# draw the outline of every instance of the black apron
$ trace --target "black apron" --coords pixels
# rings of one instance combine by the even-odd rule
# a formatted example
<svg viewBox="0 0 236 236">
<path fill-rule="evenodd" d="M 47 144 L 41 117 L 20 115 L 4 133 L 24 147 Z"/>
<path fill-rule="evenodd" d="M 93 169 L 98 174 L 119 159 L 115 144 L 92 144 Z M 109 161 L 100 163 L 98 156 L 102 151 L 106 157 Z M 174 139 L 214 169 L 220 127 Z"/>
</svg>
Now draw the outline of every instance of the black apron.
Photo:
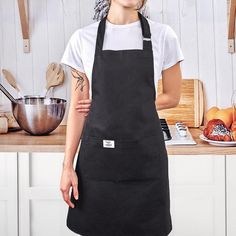
<svg viewBox="0 0 236 236">
<path fill-rule="evenodd" d="M 172 228 L 169 194 L 168 163 L 168 158 L 164 138 L 155 104 L 156 94 L 155 90 L 153 56 L 150 30 L 148 21 L 142 14 L 138 12 L 143 34 L 143 49 L 116 50 L 102 50 L 106 23 L 106 16 L 101 20 L 98 27 L 92 78 L 92 101 L 90 110 L 84 125 L 80 147 L 75 170 L 78 176 L 78 181 L 79 200 L 75 199 L 72 191 L 70 197 L 76 208 L 69 207 L 67 218 L 67 227 L 78 234 L 85 236 L 164 236 L 168 235 Z"/>
</svg>

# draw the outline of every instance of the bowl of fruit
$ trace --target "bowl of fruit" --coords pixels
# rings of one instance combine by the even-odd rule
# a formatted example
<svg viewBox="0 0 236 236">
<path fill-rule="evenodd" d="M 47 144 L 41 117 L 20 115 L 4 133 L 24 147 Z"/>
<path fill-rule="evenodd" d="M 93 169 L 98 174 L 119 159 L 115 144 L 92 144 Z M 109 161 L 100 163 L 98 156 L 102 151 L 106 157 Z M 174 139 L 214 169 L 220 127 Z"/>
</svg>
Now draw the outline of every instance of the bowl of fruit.
<svg viewBox="0 0 236 236">
<path fill-rule="evenodd" d="M 199 137 L 203 140 L 207 142 L 212 145 L 221 146 L 236 146 L 236 114 L 234 106 L 226 108 L 221 108 L 221 109 L 215 106 L 209 109 L 206 113 L 206 120 L 207 122 L 203 130 L 203 132 Z"/>
</svg>

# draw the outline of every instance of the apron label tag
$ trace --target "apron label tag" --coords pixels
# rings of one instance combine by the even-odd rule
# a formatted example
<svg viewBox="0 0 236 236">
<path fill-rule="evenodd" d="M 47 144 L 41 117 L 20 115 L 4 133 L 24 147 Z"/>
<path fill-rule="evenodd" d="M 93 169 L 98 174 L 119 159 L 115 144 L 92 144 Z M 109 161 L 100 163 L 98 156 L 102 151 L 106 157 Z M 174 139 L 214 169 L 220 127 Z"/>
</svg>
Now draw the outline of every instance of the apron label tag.
<svg viewBox="0 0 236 236">
<path fill-rule="evenodd" d="M 115 146 L 115 141 L 113 140 L 103 140 L 103 147 L 108 148 L 114 148 Z"/>
</svg>

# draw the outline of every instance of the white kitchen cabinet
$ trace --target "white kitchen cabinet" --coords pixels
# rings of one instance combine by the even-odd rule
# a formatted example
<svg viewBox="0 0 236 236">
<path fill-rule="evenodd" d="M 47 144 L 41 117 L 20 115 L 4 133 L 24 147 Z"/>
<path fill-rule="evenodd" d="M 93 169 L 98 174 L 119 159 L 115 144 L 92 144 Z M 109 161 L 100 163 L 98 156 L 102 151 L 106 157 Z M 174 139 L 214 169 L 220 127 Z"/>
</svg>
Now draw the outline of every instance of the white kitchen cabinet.
<svg viewBox="0 0 236 236">
<path fill-rule="evenodd" d="M 0 236 L 17 236 L 18 228 L 17 230 L 18 225 L 17 212 L 17 160 L 17 153 L 10 153 L 0 152 Z"/>
<path fill-rule="evenodd" d="M 38 153 L 19 153 L 19 196 L 19 236 L 49 236 L 53 235 L 62 236 L 67 236 L 76 235 L 66 227 L 66 216 L 68 207 L 62 199 L 60 188 L 60 181 L 62 164 L 64 153 L 46 153 L 40 152 Z"/>
<path fill-rule="evenodd" d="M 64 153 L 53 153 L 39 152 L 29 153 L 21 152 L 17 153 L 0 153 L 0 235 L 9 236 L 49 236 L 53 235 L 62 236 L 67 236 L 78 235 L 69 230 L 66 226 L 66 218 L 68 207 L 62 199 L 59 184 Z M 236 166 L 236 158 L 232 156 L 227 156 L 227 167 L 225 170 L 226 158 L 222 155 L 169 155 L 169 166 L 171 209 L 173 228 L 170 236 L 235 236 L 236 229 L 234 223 L 236 219 L 236 206 L 235 202 L 236 196 L 236 175 L 234 170 Z M 226 222 L 227 220 L 227 226 L 228 234 L 226 235 Z M 227 200 L 225 193 L 227 187 Z M 227 205 L 227 213 L 224 207 Z M 227 179 L 227 186 L 224 184 Z"/>
<path fill-rule="evenodd" d="M 173 155 L 169 157 L 169 168 L 170 186 L 171 208 L 172 219 L 173 225 L 173 229 L 170 236 L 226 236 L 225 231 L 225 156 L 221 155 L 217 155 L 213 156 L 209 155 L 190 155 L 186 156 L 182 155 Z"/>
<path fill-rule="evenodd" d="M 227 236 L 235 236 L 236 234 L 236 170 L 236 155 L 228 155 L 226 161 L 226 170 L 227 174 L 226 179 L 226 186 L 227 186 L 226 190 L 227 202 L 226 200 L 227 206 Z"/>
</svg>

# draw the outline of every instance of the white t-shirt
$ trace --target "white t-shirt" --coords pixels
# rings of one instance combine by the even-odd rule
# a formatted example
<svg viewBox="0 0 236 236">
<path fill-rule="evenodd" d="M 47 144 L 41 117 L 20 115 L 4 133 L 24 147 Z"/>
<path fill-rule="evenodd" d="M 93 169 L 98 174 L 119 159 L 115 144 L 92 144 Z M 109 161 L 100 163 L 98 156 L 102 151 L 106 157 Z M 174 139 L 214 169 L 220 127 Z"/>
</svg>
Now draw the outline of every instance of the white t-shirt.
<svg viewBox="0 0 236 236">
<path fill-rule="evenodd" d="M 84 72 L 89 80 L 90 88 L 90 98 L 92 94 L 91 85 L 92 71 L 94 59 L 96 40 L 98 26 L 100 21 L 97 21 L 75 31 L 71 37 L 67 45 L 62 58 L 61 63 L 69 66 L 79 71 Z M 178 62 L 184 60 L 184 57 L 176 34 L 172 28 L 168 25 L 156 22 L 147 18 L 150 27 L 154 61 L 154 76 L 155 88 L 157 91 L 157 81 L 160 79 L 162 70 L 164 70 L 174 65 Z M 106 26 L 103 45 L 103 50 L 115 50 L 138 49 L 142 49 L 143 44 L 142 37 L 142 30 L 140 20 L 130 23 L 121 25 L 113 24 L 106 19 Z"/>
</svg>

